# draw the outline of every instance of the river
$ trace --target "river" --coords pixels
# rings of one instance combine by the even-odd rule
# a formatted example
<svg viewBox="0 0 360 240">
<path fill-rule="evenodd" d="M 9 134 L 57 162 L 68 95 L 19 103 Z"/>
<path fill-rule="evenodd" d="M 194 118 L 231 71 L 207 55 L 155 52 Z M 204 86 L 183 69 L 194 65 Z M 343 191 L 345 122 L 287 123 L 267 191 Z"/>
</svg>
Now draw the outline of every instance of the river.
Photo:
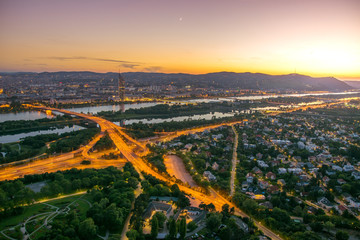
<svg viewBox="0 0 360 240">
<path fill-rule="evenodd" d="M 0 143 L 6 143 L 17 142 L 21 140 L 23 138 L 30 136 L 34 136 L 44 134 L 58 133 L 59 134 L 85 129 L 86 128 L 76 125 L 72 125 L 74 126 L 66 126 L 63 128 L 57 128 L 46 130 L 41 130 L 24 133 L 17 134 L 11 135 L 6 135 L 0 136 Z"/>
</svg>

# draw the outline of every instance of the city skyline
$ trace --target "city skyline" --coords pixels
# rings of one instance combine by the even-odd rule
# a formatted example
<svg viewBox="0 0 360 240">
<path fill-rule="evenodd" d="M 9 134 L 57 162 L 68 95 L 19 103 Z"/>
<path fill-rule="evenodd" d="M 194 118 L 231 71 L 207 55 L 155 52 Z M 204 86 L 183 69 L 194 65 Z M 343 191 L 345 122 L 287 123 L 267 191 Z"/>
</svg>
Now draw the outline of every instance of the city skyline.
<svg viewBox="0 0 360 240">
<path fill-rule="evenodd" d="M 360 79 L 360 44 L 359 17 L 360 2 L 355 0 L 335 1 L 285 1 L 281 0 L 265 1 L 180 1 L 78 1 L 74 2 L 68 1 L 51 2 L 39 0 L 29 2 L 1 0 L 0 5 L 0 27 L 3 37 L 0 41 L 0 71 L 31 71 L 35 72 L 52 71 L 79 71 L 116 72 L 119 66 L 122 72 L 140 71 L 173 73 L 178 72 L 199 74 L 209 72 L 227 71 L 240 72 L 260 72 L 272 74 L 285 74 L 294 72 L 316 76 L 333 76 L 343 80 L 348 79 Z"/>
</svg>

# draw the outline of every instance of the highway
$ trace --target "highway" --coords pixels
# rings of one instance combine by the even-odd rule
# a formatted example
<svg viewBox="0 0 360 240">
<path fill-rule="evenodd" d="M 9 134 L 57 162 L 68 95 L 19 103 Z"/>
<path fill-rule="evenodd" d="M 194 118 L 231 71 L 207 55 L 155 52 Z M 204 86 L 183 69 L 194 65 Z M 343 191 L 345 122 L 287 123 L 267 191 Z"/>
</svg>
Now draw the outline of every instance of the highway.
<svg viewBox="0 0 360 240">
<path fill-rule="evenodd" d="M 102 133 L 107 132 L 117 148 L 126 160 L 132 163 L 134 167 L 139 173 L 144 172 L 153 176 L 171 185 L 176 183 L 163 175 L 157 172 L 141 158 L 141 155 L 145 155 L 149 152 L 144 143 L 139 142 L 127 135 L 122 130 L 122 128 L 111 122 L 95 116 L 72 112 L 67 110 L 38 106 L 26 105 L 29 107 L 46 110 L 61 112 L 65 114 L 73 115 L 90 120 L 96 123 L 100 126 Z M 207 204 L 213 203 L 217 210 L 221 211 L 223 205 L 227 204 L 235 209 L 235 214 L 244 217 L 249 217 L 249 216 L 236 207 L 232 202 L 212 189 L 209 196 L 203 193 L 188 187 L 181 185 L 179 185 L 180 190 L 193 197 Z M 164 141 L 168 141 L 181 135 L 204 131 L 205 130 L 215 128 L 226 125 L 229 125 L 229 123 L 224 123 L 188 130 L 178 131 L 167 136 L 163 136 L 161 140 Z M 258 222 L 255 222 L 257 227 L 266 235 L 272 239 L 282 239 L 279 236 Z M 0 170 L 0 180 L 9 179 L 13 179 L 21 165 L 13 167 L 14 174 L 10 176 L 6 173 L 8 169 Z M 86 157 L 91 157 L 87 155 L 93 144 L 96 138 L 91 143 L 84 148 Z M 44 161 L 38 161 L 33 164 L 37 164 L 37 168 L 42 166 Z M 60 162 L 60 165 L 57 165 L 59 171 L 70 166 L 62 166 Z M 65 159 L 63 164 L 73 165 L 66 160 Z M 32 171 L 30 170 L 29 174 L 39 173 L 40 172 Z M 240 121 L 230 123 L 230 125 L 242 122 Z M 103 160 L 105 165 L 108 161 Z M 17 177 L 21 177 L 20 173 Z M 100 139 L 99 136 L 96 137 Z"/>
</svg>

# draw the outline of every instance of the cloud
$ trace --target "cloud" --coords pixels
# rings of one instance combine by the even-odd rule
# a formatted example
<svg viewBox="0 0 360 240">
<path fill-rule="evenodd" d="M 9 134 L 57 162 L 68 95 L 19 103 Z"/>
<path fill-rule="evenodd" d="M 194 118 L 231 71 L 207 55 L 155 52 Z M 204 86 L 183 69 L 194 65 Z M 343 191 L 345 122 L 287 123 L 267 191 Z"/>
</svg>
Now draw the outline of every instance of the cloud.
<svg viewBox="0 0 360 240">
<path fill-rule="evenodd" d="M 162 70 L 162 67 L 158 66 L 150 66 L 148 67 L 147 67 L 143 69 L 144 71 L 153 72 L 158 72 Z"/>
<path fill-rule="evenodd" d="M 46 57 L 46 59 L 58 60 L 62 61 L 75 60 L 87 60 L 98 61 L 109 62 L 120 63 L 136 65 L 140 64 L 142 63 L 129 61 L 123 60 L 113 59 L 101 58 L 83 57 L 84 56 L 66 57 L 62 57 L 54 56 L 52 57 Z"/>
<path fill-rule="evenodd" d="M 126 63 L 122 63 L 124 64 L 118 65 L 125 68 L 133 69 L 141 65 L 139 64 Z"/>
</svg>

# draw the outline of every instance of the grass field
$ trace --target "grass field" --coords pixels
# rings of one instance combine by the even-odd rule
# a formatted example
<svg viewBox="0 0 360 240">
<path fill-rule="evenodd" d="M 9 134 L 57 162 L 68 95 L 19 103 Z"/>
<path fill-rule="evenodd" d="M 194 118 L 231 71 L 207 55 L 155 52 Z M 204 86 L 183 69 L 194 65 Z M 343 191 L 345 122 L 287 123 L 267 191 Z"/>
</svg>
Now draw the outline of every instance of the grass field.
<svg viewBox="0 0 360 240">
<path fill-rule="evenodd" d="M 51 211 L 49 207 L 45 205 L 41 204 L 34 204 L 34 205 L 26 207 L 25 208 L 23 213 L 19 215 L 6 218 L 2 219 L 2 221 L 0 221 L 0 230 L 2 230 L 9 227 L 17 225 L 23 222 L 24 222 L 24 220 L 36 214 L 47 211 Z"/>
<path fill-rule="evenodd" d="M 20 215 L 8 217 L 0 221 L 0 230 L 2 230 L 19 224 L 23 222 L 28 218 L 34 215 L 45 212 L 50 212 L 56 209 L 42 203 L 38 203 L 33 205 L 25 207 L 24 212 Z M 54 200 L 50 200 L 45 203 L 61 208 L 66 207 L 70 203 L 75 200 L 79 199 L 78 201 L 71 206 L 71 209 L 77 209 L 77 211 L 81 217 L 85 217 L 86 211 L 90 208 L 89 204 L 85 201 L 80 199 L 84 195 L 78 195 L 74 196 L 66 197 L 65 198 Z"/>
</svg>

